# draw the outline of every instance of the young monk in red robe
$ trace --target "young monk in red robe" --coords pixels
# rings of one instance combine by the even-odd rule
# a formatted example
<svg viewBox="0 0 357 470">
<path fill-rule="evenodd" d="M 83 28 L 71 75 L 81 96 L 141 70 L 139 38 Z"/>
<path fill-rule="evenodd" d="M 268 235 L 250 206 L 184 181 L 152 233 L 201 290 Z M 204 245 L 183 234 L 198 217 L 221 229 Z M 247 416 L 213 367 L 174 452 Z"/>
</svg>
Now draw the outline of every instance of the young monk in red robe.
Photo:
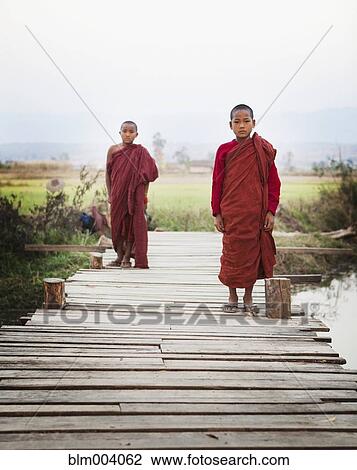
<svg viewBox="0 0 357 470">
<path fill-rule="evenodd" d="M 145 214 L 149 184 L 158 178 L 158 170 L 154 160 L 143 146 L 134 144 L 134 140 L 138 136 L 137 125 L 131 121 L 125 121 L 121 126 L 120 133 L 122 140 L 121 144 L 111 146 L 108 151 L 106 169 L 106 182 L 111 208 L 111 226 L 113 246 L 117 254 L 117 258 L 108 265 L 126 268 L 131 268 L 130 258 L 135 257 L 135 268 L 148 268 L 147 249 L 148 238 L 147 231 L 147 222 Z"/>
<path fill-rule="evenodd" d="M 251 138 L 251 133 L 255 125 L 252 108 L 241 103 L 231 110 L 230 126 L 236 137 L 233 141 L 221 145 L 217 151 L 213 173 L 212 190 L 212 213 L 217 230 L 223 233 L 223 247 L 221 259 L 220 281 L 229 288 L 229 302 L 223 306 L 223 311 L 232 312 L 238 311 L 238 301 L 237 288 L 246 288 L 243 300 L 243 310 L 253 315 L 257 312 L 257 307 L 252 304 L 252 290 L 257 279 L 272 277 L 276 251 L 274 240 L 272 234 L 275 213 L 279 204 L 280 190 L 280 181 L 274 161 L 277 152 L 271 144 L 256 133 Z"/>
</svg>

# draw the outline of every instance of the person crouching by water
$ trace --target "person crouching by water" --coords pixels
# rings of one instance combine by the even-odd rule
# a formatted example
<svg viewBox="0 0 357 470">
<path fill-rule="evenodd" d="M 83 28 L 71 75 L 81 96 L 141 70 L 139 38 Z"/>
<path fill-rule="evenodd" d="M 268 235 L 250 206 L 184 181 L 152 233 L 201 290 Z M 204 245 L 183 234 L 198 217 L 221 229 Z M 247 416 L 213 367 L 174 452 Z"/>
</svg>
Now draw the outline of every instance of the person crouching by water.
<svg viewBox="0 0 357 470">
<path fill-rule="evenodd" d="M 132 121 L 126 121 L 121 124 L 120 133 L 122 144 L 113 145 L 108 149 L 106 168 L 106 183 L 108 194 L 108 201 L 111 205 L 111 228 L 113 245 L 118 257 L 108 265 L 111 266 L 120 266 L 124 268 L 131 268 L 130 257 L 135 258 L 135 268 L 148 268 L 147 248 L 148 244 L 147 222 L 145 212 L 148 200 L 147 196 L 149 184 L 158 178 L 158 171 L 155 161 L 150 155 L 146 148 L 138 144 L 133 144 L 138 134 L 137 125 Z"/>
<path fill-rule="evenodd" d="M 270 143 L 255 132 L 251 138 L 250 134 L 255 126 L 252 108 L 241 103 L 232 109 L 230 117 L 230 127 L 235 135 L 235 139 L 220 146 L 217 151 L 213 173 L 211 206 L 215 226 L 223 235 L 223 246 L 219 279 L 225 285 L 229 287 L 229 302 L 222 307 L 225 312 L 238 312 L 238 301 L 237 288 L 246 288 L 243 300 L 243 310 L 253 316 L 259 310 L 252 302 L 252 290 L 257 279 L 273 277 L 276 250 L 272 232 L 274 225 L 274 218 L 279 202 L 281 184 L 274 161 L 277 152 Z"/>
</svg>

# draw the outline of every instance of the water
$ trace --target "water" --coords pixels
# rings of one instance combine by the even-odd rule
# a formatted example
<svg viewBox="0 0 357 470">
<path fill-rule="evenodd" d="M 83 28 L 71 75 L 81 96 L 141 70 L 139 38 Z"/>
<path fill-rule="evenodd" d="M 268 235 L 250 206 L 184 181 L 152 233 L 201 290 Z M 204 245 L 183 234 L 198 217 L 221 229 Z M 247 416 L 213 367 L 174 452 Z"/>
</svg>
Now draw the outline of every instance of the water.
<svg viewBox="0 0 357 470">
<path fill-rule="evenodd" d="M 293 295 L 292 302 L 304 305 L 305 312 L 308 312 L 309 316 L 323 321 L 330 329 L 329 335 L 331 336 L 333 349 L 346 359 L 347 363 L 345 367 L 357 369 L 357 277 L 355 272 L 351 274 L 342 274 L 324 282 L 316 287 L 302 288 L 297 287 L 300 291 Z"/>
</svg>

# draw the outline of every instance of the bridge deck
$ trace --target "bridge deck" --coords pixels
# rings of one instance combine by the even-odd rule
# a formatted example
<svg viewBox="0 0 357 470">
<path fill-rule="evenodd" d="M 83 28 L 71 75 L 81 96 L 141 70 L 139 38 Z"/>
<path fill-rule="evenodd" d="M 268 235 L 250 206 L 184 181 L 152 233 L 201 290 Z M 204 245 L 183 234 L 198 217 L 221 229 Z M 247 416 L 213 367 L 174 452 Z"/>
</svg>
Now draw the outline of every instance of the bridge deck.
<svg viewBox="0 0 357 470">
<path fill-rule="evenodd" d="M 331 347 L 327 327 L 319 320 L 305 317 L 298 306 L 294 306 L 294 316 L 288 320 L 272 320 L 264 317 L 264 285 L 259 281 L 254 290 L 254 300 L 262 307 L 259 316 L 253 319 L 241 313 L 229 314 L 221 312 L 221 304 L 226 301 L 226 289 L 217 281 L 220 247 L 219 234 L 177 233 L 150 233 L 150 270 L 125 270 L 118 268 L 99 270 L 80 270 L 66 281 L 67 304 L 64 310 L 45 311 L 39 308 L 25 326 L 4 326 L 0 330 L 0 449 L 64 448 L 69 449 L 202 448 L 357 448 L 357 372 L 343 367 L 345 361 Z M 114 257 L 113 251 L 106 251 L 105 264 Z"/>
</svg>

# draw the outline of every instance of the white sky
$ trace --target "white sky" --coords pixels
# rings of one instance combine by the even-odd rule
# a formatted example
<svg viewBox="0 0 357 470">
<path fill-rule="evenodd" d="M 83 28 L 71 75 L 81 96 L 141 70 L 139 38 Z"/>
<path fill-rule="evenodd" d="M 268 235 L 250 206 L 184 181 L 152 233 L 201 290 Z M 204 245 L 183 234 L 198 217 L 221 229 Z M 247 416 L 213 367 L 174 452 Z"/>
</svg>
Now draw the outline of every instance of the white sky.
<svg viewBox="0 0 357 470">
<path fill-rule="evenodd" d="M 125 119 L 136 119 L 148 136 L 161 123 L 162 130 L 176 140 L 200 140 L 207 134 L 207 141 L 217 140 L 211 134 L 216 131 L 219 138 L 226 129 L 228 112 L 234 104 L 244 102 L 252 106 L 259 117 L 331 24 L 335 26 L 274 106 L 271 113 L 304 112 L 330 108 L 357 107 L 357 2 L 353 0 L 328 1 L 316 0 L 283 1 L 197 0 L 164 1 L 160 0 L 106 1 L 70 0 L 53 1 L 0 0 L 1 12 L 0 45 L 0 62 L 1 76 L 0 99 L 2 113 L 30 113 L 38 117 L 52 115 L 78 115 L 78 128 L 91 119 L 76 96 L 24 27 L 26 23 L 112 134 L 116 134 L 119 123 Z M 105 136 L 93 121 L 89 140 L 106 140 Z M 71 141 L 77 141 L 75 125 L 71 130 Z M 23 128 L 18 137 L 31 138 Z M 64 138 L 58 128 L 58 142 Z M 268 115 L 263 122 L 268 127 Z M 0 140 L 6 142 L 6 134 Z"/>
</svg>

